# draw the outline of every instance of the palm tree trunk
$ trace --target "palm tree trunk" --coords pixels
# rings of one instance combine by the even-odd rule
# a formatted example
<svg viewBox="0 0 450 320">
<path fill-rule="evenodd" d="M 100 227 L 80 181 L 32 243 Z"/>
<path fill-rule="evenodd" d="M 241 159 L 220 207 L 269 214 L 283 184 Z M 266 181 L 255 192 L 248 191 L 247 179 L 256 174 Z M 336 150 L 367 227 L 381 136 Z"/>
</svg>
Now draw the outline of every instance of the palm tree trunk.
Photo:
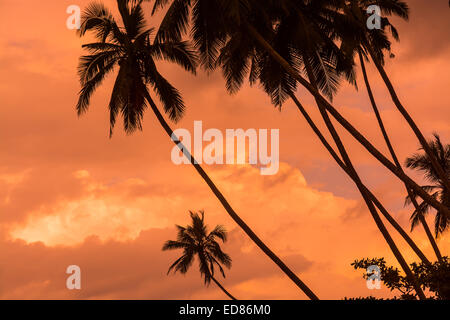
<svg viewBox="0 0 450 320">
<path fill-rule="evenodd" d="M 280 54 L 273 49 L 270 45 L 257 31 L 253 26 L 247 24 L 246 26 L 249 33 L 261 46 L 271 56 L 292 76 L 301 84 L 317 99 L 321 102 L 326 109 L 338 122 L 380 162 L 400 179 L 416 192 L 421 198 L 435 208 L 446 214 L 450 215 L 450 209 L 448 208 L 432 197 L 425 191 L 414 181 L 402 171 L 400 170 L 379 151 L 357 130 L 315 89 L 309 82 L 300 75 L 297 72 Z"/>
<path fill-rule="evenodd" d="M 380 128 L 385 141 L 388 148 L 393 159 L 398 168 L 403 171 L 403 169 L 399 161 L 395 151 L 390 140 L 386 130 L 374 97 L 370 84 L 367 73 L 364 60 L 360 49 L 359 48 L 358 53 L 364 80 L 370 100 Z M 442 261 L 442 256 L 435 240 L 433 236 L 423 215 L 420 215 L 419 218 L 427 236 L 439 261 Z M 416 200 L 412 195 L 411 189 L 405 184 L 406 189 L 411 200 L 416 210 L 418 210 L 419 206 Z"/>
<path fill-rule="evenodd" d="M 425 218 L 423 214 L 419 214 L 419 219 L 421 223 L 424 228 L 426 234 L 429 240 L 438 259 L 438 261 L 443 262 L 443 259 L 440 251 L 428 225 Z"/>
<path fill-rule="evenodd" d="M 415 243 L 397 222 L 388 212 L 381 203 L 376 197 L 370 190 L 366 188 L 365 190 L 369 195 L 374 204 L 388 221 L 404 239 L 421 260 L 427 265 L 431 265 L 430 261 L 426 257 L 423 252 L 419 249 Z M 329 152 L 338 164 L 347 174 L 353 181 L 354 179 L 351 173 L 322 134 L 300 102 L 298 100 L 293 93 L 290 93 L 290 97 L 294 102 L 299 110 L 303 115 L 307 122 Z"/>
<path fill-rule="evenodd" d="M 215 276 L 210 275 L 211 278 L 218 287 L 232 300 L 238 300 L 228 292 L 214 277 Z"/>
<path fill-rule="evenodd" d="M 433 167 L 445 186 L 450 190 L 450 182 L 446 174 L 434 155 L 422 133 L 412 118 L 402 104 L 397 95 L 392 83 L 389 78 L 382 65 L 374 53 L 370 44 L 365 40 L 365 45 L 381 76 L 391 96 L 392 100 L 415 134 L 421 145 L 423 149 L 430 159 Z"/>
<path fill-rule="evenodd" d="M 276 254 L 267 247 L 264 243 L 252 230 L 239 216 L 234 210 L 207 174 L 187 150 L 182 150 L 191 162 L 194 167 L 210 188 L 230 216 L 253 241 L 295 284 L 312 300 L 318 300 L 318 298 L 311 290 Z M 173 131 L 167 123 L 147 91 L 146 92 L 146 98 L 159 122 L 169 136 L 179 148 L 180 146 L 179 141 L 173 140 Z"/>
<path fill-rule="evenodd" d="M 394 161 L 397 167 L 401 168 L 401 165 L 395 152 L 386 130 L 383 122 L 378 108 L 371 88 L 366 69 L 364 61 L 361 51 L 362 50 L 358 50 L 358 53 L 360 61 L 363 76 L 368 94 L 370 101 L 378 122 L 380 128 L 387 146 Z"/>
<path fill-rule="evenodd" d="M 327 111 L 320 100 L 316 98 L 316 102 L 328 129 L 331 134 L 348 169 L 352 175 L 353 179 L 357 186 L 376 224 L 403 270 L 407 276 L 412 282 L 416 292 L 420 299 L 426 299 L 426 298 L 415 276 L 410 269 L 409 266 L 383 223 L 374 205 L 367 192 L 365 187 L 355 169 L 341 140 L 328 115 Z M 303 59 L 311 85 L 317 90 L 318 87 L 316 81 L 313 71 L 307 56 L 303 55 Z"/>
</svg>

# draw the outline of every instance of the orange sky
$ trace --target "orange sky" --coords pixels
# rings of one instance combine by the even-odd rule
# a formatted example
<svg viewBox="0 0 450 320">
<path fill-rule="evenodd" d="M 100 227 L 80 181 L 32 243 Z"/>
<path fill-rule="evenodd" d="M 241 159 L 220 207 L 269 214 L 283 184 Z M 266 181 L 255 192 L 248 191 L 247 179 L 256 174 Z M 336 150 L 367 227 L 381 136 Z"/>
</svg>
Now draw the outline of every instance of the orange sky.
<svg viewBox="0 0 450 320">
<path fill-rule="evenodd" d="M 0 9 L 0 298 L 32 298 L 197 299 L 226 298 L 215 286 L 204 288 L 196 266 L 185 276 L 166 276 L 166 270 L 177 254 L 160 251 L 163 242 L 176 236 L 173 225 L 189 223 L 187 211 L 205 209 L 208 225 L 224 224 L 230 232 L 230 240 L 223 248 L 233 259 L 233 266 L 224 282 L 225 287 L 238 299 L 305 299 L 304 295 L 256 248 L 228 216 L 202 180 L 190 166 L 174 166 L 170 158 L 172 144 L 151 113 L 144 117 L 144 131 L 127 137 L 118 126 L 112 139 L 108 139 L 108 119 L 107 106 L 113 78 L 109 78 L 93 97 L 90 112 L 79 120 L 74 109 L 79 88 L 76 70 L 82 41 L 66 28 L 66 8 L 73 3 L 83 7 L 90 1 L 45 1 L 1 0 Z M 173 66 L 160 63 L 160 69 L 182 93 L 188 107 L 185 119 L 172 127 L 192 129 L 194 120 L 202 120 L 204 128 L 280 128 L 280 171 L 275 176 L 261 176 L 258 169 L 250 166 L 229 166 L 205 167 L 235 209 L 261 237 L 311 288 L 321 298 L 338 298 L 370 295 L 387 296 L 387 290 L 368 291 L 360 273 L 353 270 L 349 264 L 356 258 L 385 256 L 391 264 L 394 260 L 354 186 L 334 163 L 291 103 L 287 103 L 280 112 L 271 106 L 268 97 L 257 87 L 245 87 L 236 95 L 228 96 L 220 72 L 208 76 L 201 71 L 196 78 Z M 447 143 L 450 139 L 449 111 L 450 55 L 448 2 L 443 0 L 409 0 L 412 9 L 411 22 L 398 22 L 402 42 L 394 46 L 396 58 L 388 61 L 386 68 L 405 105 L 427 135 L 436 130 Z M 399 183 L 344 133 L 345 140 L 363 177 L 407 231 L 410 209 L 403 209 L 404 191 Z M 363 85 L 359 80 L 359 93 L 344 85 L 333 104 L 385 152 Z M 394 108 L 381 81 L 370 65 L 371 79 L 388 129 L 402 159 L 417 149 L 416 141 Z M 82 272 L 82 291 L 70 291 L 65 288 L 66 267 L 72 264 L 80 265 Z M 434 257 L 422 231 L 420 227 L 411 235 L 429 257 Z M 312 99 L 301 89 L 298 96 L 318 121 Z M 438 239 L 441 250 L 448 255 L 450 247 L 448 234 Z M 411 263 L 413 254 L 405 248 L 405 255 Z M 402 248 L 405 244 L 395 236 Z M 102 1 L 110 5 L 116 1 Z"/>
</svg>

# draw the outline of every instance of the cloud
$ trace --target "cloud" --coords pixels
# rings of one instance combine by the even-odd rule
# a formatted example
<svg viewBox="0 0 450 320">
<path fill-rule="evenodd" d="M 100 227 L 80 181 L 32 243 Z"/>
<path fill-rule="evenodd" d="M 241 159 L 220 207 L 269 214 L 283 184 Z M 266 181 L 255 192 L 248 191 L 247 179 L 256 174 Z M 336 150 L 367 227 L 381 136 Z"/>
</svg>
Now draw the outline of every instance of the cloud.
<svg viewBox="0 0 450 320">
<path fill-rule="evenodd" d="M 64 291 L 64 264 L 78 264 L 86 274 L 86 285 L 79 297 L 86 298 L 112 297 L 121 298 L 168 298 L 187 297 L 181 286 L 179 291 L 172 288 L 172 280 L 163 282 L 163 275 L 169 264 L 167 257 L 174 259 L 174 255 L 160 252 L 163 241 L 175 237 L 175 230 L 171 227 L 174 221 L 180 224 L 188 223 L 187 209 L 190 202 L 207 211 L 208 224 L 223 223 L 231 230 L 230 241 L 226 246 L 235 261 L 226 281 L 229 285 L 239 287 L 241 283 L 276 277 L 286 281 L 273 263 L 259 251 L 225 213 L 207 189 L 190 187 L 190 170 L 185 169 L 181 188 L 191 189 L 190 193 L 167 192 L 159 196 L 154 194 L 147 181 L 136 179 L 130 179 L 108 186 L 93 180 L 93 175 L 84 170 L 76 170 L 75 177 L 84 183 L 79 198 L 73 198 L 69 201 L 62 197 L 52 205 L 29 214 L 24 222 L 11 225 L 9 240 L 2 243 L 3 256 L 8 263 L 2 264 L 2 282 L 4 286 L 3 297 L 15 297 L 26 292 L 29 297 L 36 295 L 40 297 L 69 298 L 72 293 Z M 345 207 L 353 207 L 353 201 L 344 200 L 308 187 L 304 178 L 298 170 L 282 163 L 280 170 L 282 179 L 261 176 L 258 169 L 249 166 L 216 168 L 212 174 L 236 208 L 248 222 L 291 267 L 299 273 L 310 269 L 314 264 L 310 258 L 302 253 L 296 239 L 298 235 L 286 242 L 286 235 L 293 230 L 317 230 L 316 219 L 333 211 L 335 219 L 339 220 L 339 212 L 345 212 Z M 187 283 L 199 282 L 194 288 L 200 291 L 191 293 L 201 295 L 203 289 L 194 268 Z M 266 196 L 274 199 L 273 204 L 265 205 L 259 190 L 264 190 Z M 138 185 L 149 192 L 128 192 Z M 294 202 L 301 204 L 301 211 L 292 210 Z M 251 186 L 245 188 L 242 181 L 254 181 Z M 171 189 L 162 184 L 157 189 Z M 247 213 L 257 211 L 259 215 L 253 216 Z M 271 293 L 260 293 L 265 297 L 270 297 Z M 282 218 L 283 224 L 276 224 Z M 43 258 L 32 262 L 37 257 Z"/>
<path fill-rule="evenodd" d="M 176 253 L 162 253 L 161 248 L 164 241 L 175 236 L 175 228 L 169 229 L 151 229 L 144 231 L 134 240 L 125 242 L 110 241 L 102 242 L 96 237 L 87 238 L 82 244 L 74 247 L 48 247 L 40 243 L 26 244 L 22 241 L 1 243 L 2 255 L 5 259 L 0 265 L 1 298 L 38 298 L 68 299 L 72 298 L 89 299 L 186 299 L 195 297 L 210 298 L 223 298 L 222 294 L 215 287 L 204 288 L 195 264 L 187 275 L 166 275 L 168 267 L 176 257 Z M 224 249 L 232 254 L 235 262 L 226 279 L 222 280 L 225 285 L 231 288 L 251 279 L 259 281 L 278 275 L 278 270 L 253 248 L 241 253 L 242 237 L 232 236 L 232 241 Z M 67 275 L 64 270 L 73 263 L 81 267 L 82 287 L 81 291 L 69 291 L 65 286 Z M 300 255 L 294 256 L 296 270 L 300 272 L 309 268 L 312 263 Z M 264 292 L 267 297 L 271 296 L 271 292 Z M 254 268 L 248 268 L 252 263 Z"/>
<path fill-rule="evenodd" d="M 175 237 L 174 223 L 185 224 L 189 222 L 187 210 L 205 209 L 208 225 L 224 224 L 230 232 L 230 239 L 223 249 L 233 257 L 233 266 L 223 284 L 241 298 L 305 298 L 298 290 L 234 223 L 216 201 L 207 188 L 203 188 L 189 167 L 181 167 L 174 180 L 166 174 L 164 184 L 153 186 L 144 179 L 131 179 L 108 185 L 95 180 L 95 174 L 79 169 L 76 174 L 84 183 L 79 198 L 58 201 L 44 210 L 33 212 L 22 223 L 10 224 L 8 240 L 1 242 L 2 261 L 0 269 L 2 288 L 1 298 L 83 298 L 146 299 L 223 298 L 222 293 L 213 286 L 204 289 L 195 264 L 187 276 L 178 275 L 166 277 L 167 268 L 176 257 L 176 252 L 162 252 L 161 247 L 164 241 Z M 293 270 L 321 296 L 341 299 L 345 291 L 349 297 L 356 292 L 367 294 L 357 274 L 351 271 L 349 264 L 356 258 L 367 256 L 386 256 L 393 261 L 388 249 L 363 205 L 356 201 L 337 197 L 331 193 L 319 191 L 309 186 L 300 171 L 283 163 L 280 168 L 280 178 L 260 176 L 258 169 L 248 166 L 237 168 L 230 166 L 213 168 L 211 174 L 239 214 L 267 244 Z M 73 263 L 82 267 L 83 283 L 81 292 L 70 291 L 65 288 L 65 268 Z M 263 283 L 270 283 L 269 288 L 286 287 L 284 291 L 265 290 Z M 179 184 L 176 191 L 171 192 L 170 182 Z M 344 283 L 349 286 L 344 290 L 337 290 Z M 132 191 L 135 186 L 142 188 L 140 192 Z M 158 195 L 154 190 L 166 190 Z M 185 189 L 191 192 L 179 192 Z"/>
</svg>

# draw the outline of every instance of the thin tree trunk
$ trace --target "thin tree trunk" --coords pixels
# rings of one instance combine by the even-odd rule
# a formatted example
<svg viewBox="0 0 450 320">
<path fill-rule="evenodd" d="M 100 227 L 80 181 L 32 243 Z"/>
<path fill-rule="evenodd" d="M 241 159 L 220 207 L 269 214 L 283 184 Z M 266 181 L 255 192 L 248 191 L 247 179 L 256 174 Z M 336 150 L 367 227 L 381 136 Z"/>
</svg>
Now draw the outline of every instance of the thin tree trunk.
<svg viewBox="0 0 450 320">
<path fill-rule="evenodd" d="M 371 88 L 368 77 L 364 61 L 361 51 L 362 50 L 358 50 L 358 53 L 360 61 L 363 76 L 368 94 L 370 101 L 378 122 L 380 128 L 387 146 L 393 159 L 395 164 L 401 169 L 402 169 L 401 165 L 395 152 L 386 130 L 383 122 L 378 108 Z"/>
<path fill-rule="evenodd" d="M 218 287 L 232 300 L 238 300 L 228 292 L 214 277 L 214 276 L 211 275 L 211 278 Z"/>
<path fill-rule="evenodd" d="M 445 172 L 442 167 L 437 160 L 432 151 L 428 143 L 420 130 L 412 118 L 404 107 L 399 99 L 395 90 L 388 76 L 380 62 L 374 53 L 369 43 L 365 41 L 365 45 L 381 76 L 391 96 L 392 100 L 415 134 L 421 145 L 423 149 L 430 159 L 433 167 L 445 186 L 450 190 L 450 182 Z"/>
<path fill-rule="evenodd" d="M 316 98 L 316 102 L 328 129 L 331 134 L 348 169 L 351 172 L 353 179 L 357 186 L 376 224 L 403 270 L 407 276 L 412 282 L 416 292 L 420 299 L 426 299 L 426 298 L 415 276 L 410 269 L 409 266 L 383 223 L 374 205 L 367 192 L 365 187 L 355 169 L 341 140 L 328 115 L 327 111 L 320 100 Z M 316 81 L 313 71 L 307 56 L 303 54 L 303 59 L 311 85 L 317 90 L 318 87 Z"/>
<path fill-rule="evenodd" d="M 427 236 L 429 238 L 434 251 L 438 259 L 438 261 L 443 262 L 443 259 L 440 251 L 429 227 L 423 214 L 420 214 L 419 216 L 419 220 L 420 220 L 423 226 Z"/>
<path fill-rule="evenodd" d="M 207 174 L 190 153 L 184 148 L 180 147 L 181 142 L 174 140 L 173 131 L 167 123 L 147 91 L 146 92 L 146 98 L 159 122 L 169 136 L 189 160 L 190 158 L 192 164 L 196 170 L 208 185 L 214 194 L 223 206 L 229 215 L 254 242 L 297 286 L 312 300 L 318 300 L 318 298 L 311 290 L 279 257 L 264 244 L 264 243 L 238 215 L 231 206 Z"/>
<path fill-rule="evenodd" d="M 316 98 L 320 101 L 327 110 L 338 122 L 380 162 L 400 179 L 406 183 L 418 195 L 425 201 L 435 208 L 446 214 L 450 215 L 450 209 L 432 197 L 414 181 L 402 171 L 401 171 L 379 151 L 357 130 L 315 89 L 310 83 L 301 76 L 298 73 L 282 56 L 278 54 L 262 36 L 251 25 L 247 24 L 246 27 L 250 34 L 267 52 L 271 56 L 292 76 L 301 84 Z"/>
<path fill-rule="evenodd" d="M 409 236 L 390 214 L 388 212 L 381 203 L 376 197 L 370 190 L 366 188 L 366 191 L 376 206 L 391 225 L 395 228 L 421 260 L 426 264 L 431 265 L 430 261 L 426 257 L 423 253 Z M 354 181 L 352 174 L 347 167 L 342 161 L 331 146 L 315 124 L 307 112 L 302 105 L 295 96 L 294 94 L 290 93 L 290 97 L 294 102 L 299 110 L 303 115 L 310 126 L 325 147 L 338 164 L 347 174 Z"/>
<path fill-rule="evenodd" d="M 399 169 L 403 171 L 403 169 L 399 161 L 395 151 L 389 138 L 388 134 L 386 130 L 380 113 L 375 100 L 370 84 L 367 73 L 364 60 L 360 48 L 358 52 L 359 57 L 364 80 L 368 94 L 370 100 L 380 128 L 385 141 L 388 148 L 395 163 Z M 425 219 L 422 214 L 419 214 L 419 219 L 431 244 L 436 255 L 439 261 L 442 261 L 442 256 L 435 240 L 431 232 Z M 406 189 L 409 196 L 416 210 L 418 212 L 419 206 L 416 200 L 413 196 L 411 189 L 405 184 Z"/>
</svg>

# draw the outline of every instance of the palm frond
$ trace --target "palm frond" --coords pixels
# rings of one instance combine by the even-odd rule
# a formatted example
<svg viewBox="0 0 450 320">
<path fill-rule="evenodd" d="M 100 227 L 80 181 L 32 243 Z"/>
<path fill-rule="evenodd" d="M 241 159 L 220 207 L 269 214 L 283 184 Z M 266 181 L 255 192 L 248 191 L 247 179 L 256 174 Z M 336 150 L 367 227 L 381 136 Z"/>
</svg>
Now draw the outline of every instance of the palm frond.
<svg viewBox="0 0 450 320">
<path fill-rule="evenodd" d="M 196 71 L 198 63 L 198 58 L 194 49 L 188 41 L 168 41 L 161 43 L 157 42 L 150 46 L 150 50 L 153 56 L 157 59 L 161 59 L 173 62 L 182 67 L 187 71 L 188 71 L 196 75 Z"/>
<path fill-rule="evenodd" d="M 162 43 L 168 41 L 181 41 L 182 35 L 186 33 L 188 27 L 189 19 L 189 15 L 191 4 L 191 0 L 174 0 L 167 11 L 160 25 L 155 37 L 155 43 Z M 168 3 L 168 0 L 156 0 L 153 9 L 152 14 L 154 14 L 158 9 L 164 6 Z"/>
<path fill-rule="evenodd" d="M 220 225 L 217 225 L 209 234 L 207 238 L 209 239 L 207 240 L 215 240 L 213 239 L 218 238 L 221 239 L 224 244 L 227 240 L 227 232 L 224 226 Z"/>
<path fill-rule="evenodd" d="M 92 53 L 96 53 L 108 51 L 117 51 L 119 52 L 122 48 L 122 47 L 116 44 L 104 42 L 97 42 L 95 43 L 83 44 L 81 48 L 86 49 Z"/>
<path fill-rule="evenodd" d="M 216 64 L 222 66 L 222 73 L 226 81 L 226 87 L 228 92 L 232 94 L 236 93 L 240 89 L 244 82 L 244 81 L 250 70 L 250 57 L 252 57 L 253 49 L 248 40 L 242 33 L 234 33 L 232 37 L 228 40 L 226 44 L 222 49 L 217 59 Z"/>
<path fill-rule="evenodd" d="M 182 242 L 178 241 L 168 240 L 163 246 L 162 250 L 165 251 L 169 250 L 182 249 L 188 248 L 191 244 L 192 243 Z"/>
<path fill-rule="evenodd" d="M 219 1 L 194 1 L 192 9 L 192 21 L 191 36 L 196 47 L 200 54 L 200 59 L 202 66 L 209 70 L 213 70 L 217 64 L 216 65 L 216 60 L 221 48 L 225 44 L 226 32 L 223 27 L 228 25 L 224 18 L 224 9 Z"/>
<path fill-rule="evenodd" d="M 89 81 L 96 75 L 101 72 L 105 67 L 111 63 L 116 63 L 120 53 L 116 50 L 112 50 L 110 51 L 102 51 L 95 54 L 82 56 L 80 58 L 78 69 L 78 73 L 80 80 L 81 85 L 85 84 Z"/>
<path fill-rule="evenodd" d="M 155 73 L 152 79 L 152 83 L 153 87 L 159 98 L 163 104 L 164 110 L 169 117 L 172 121 L 177 122 L 184 116 L 185 106 L 182 98 L 180 92 L 167 81 L 163 76 L 158 73 Z"/>
<path fill-rule="evenodd" d="M 91 78 L 83 84 L 82 88 L 79 93 L 79 98 L 76 107 L 77 112 L 79 116 L 86 112 L 89 106 L 90 99 L 93 93 L 96 89 L 103 81 L 107 74 L 109 74 L 113 69 L 117 61 L 113 60 L 109 62 Z"/>
<path fill-rule="evenodd" d="M 85 35 L 87 31 L 93 31 L 96 38 L 102 42 L 105 42 L 109 36 L 111 41 L 119 43 L 124 43 L 125 35 L 121 32 L 116 23 L 111 12 L 101 3 L 97 2 L 92 2 L 84 11 L 81 17 L 81 23 L 80 28 L 77 32 L 81 37 Z"/>
<path fill-rule="evenodd" d="M 117 0 L 118 7 L 125 27 L 126 33 L 128 38 L 134 39 L 141 33 L 145 26 L 145 20 L 143 10 L 141 5 L 143 0 Z"/>
<path fill-rule="evenodd" d="M 174 250 L 179 249 L 183 250 L 183 255 L 170 266 L 169 271 L 173 270 L 176 272 L 186 273 L 192 264 L 194 256 L 197 256 L 199 263 L 199 270 L 201 275 L 204 279 L 205 284 L 209 285 L 217 265 L 221 273 L 225 278 L 225 273 L 222 264 L 230 269 L 232 260 L 229 255 L 222 251 L 219 244 L 215 239 L 217 238 L 225 242 L 227 238 L 226 231 L 223 226 L 217 225 L 209 234 L 204 218 L 204 211 L 197 212 L 189 211 L 191 220 L 191 224 L 185 226 L 176 225 L 177 231 L 177 241 L 169 240 L 164 243 L 163 250 Z"/>
</svg>

